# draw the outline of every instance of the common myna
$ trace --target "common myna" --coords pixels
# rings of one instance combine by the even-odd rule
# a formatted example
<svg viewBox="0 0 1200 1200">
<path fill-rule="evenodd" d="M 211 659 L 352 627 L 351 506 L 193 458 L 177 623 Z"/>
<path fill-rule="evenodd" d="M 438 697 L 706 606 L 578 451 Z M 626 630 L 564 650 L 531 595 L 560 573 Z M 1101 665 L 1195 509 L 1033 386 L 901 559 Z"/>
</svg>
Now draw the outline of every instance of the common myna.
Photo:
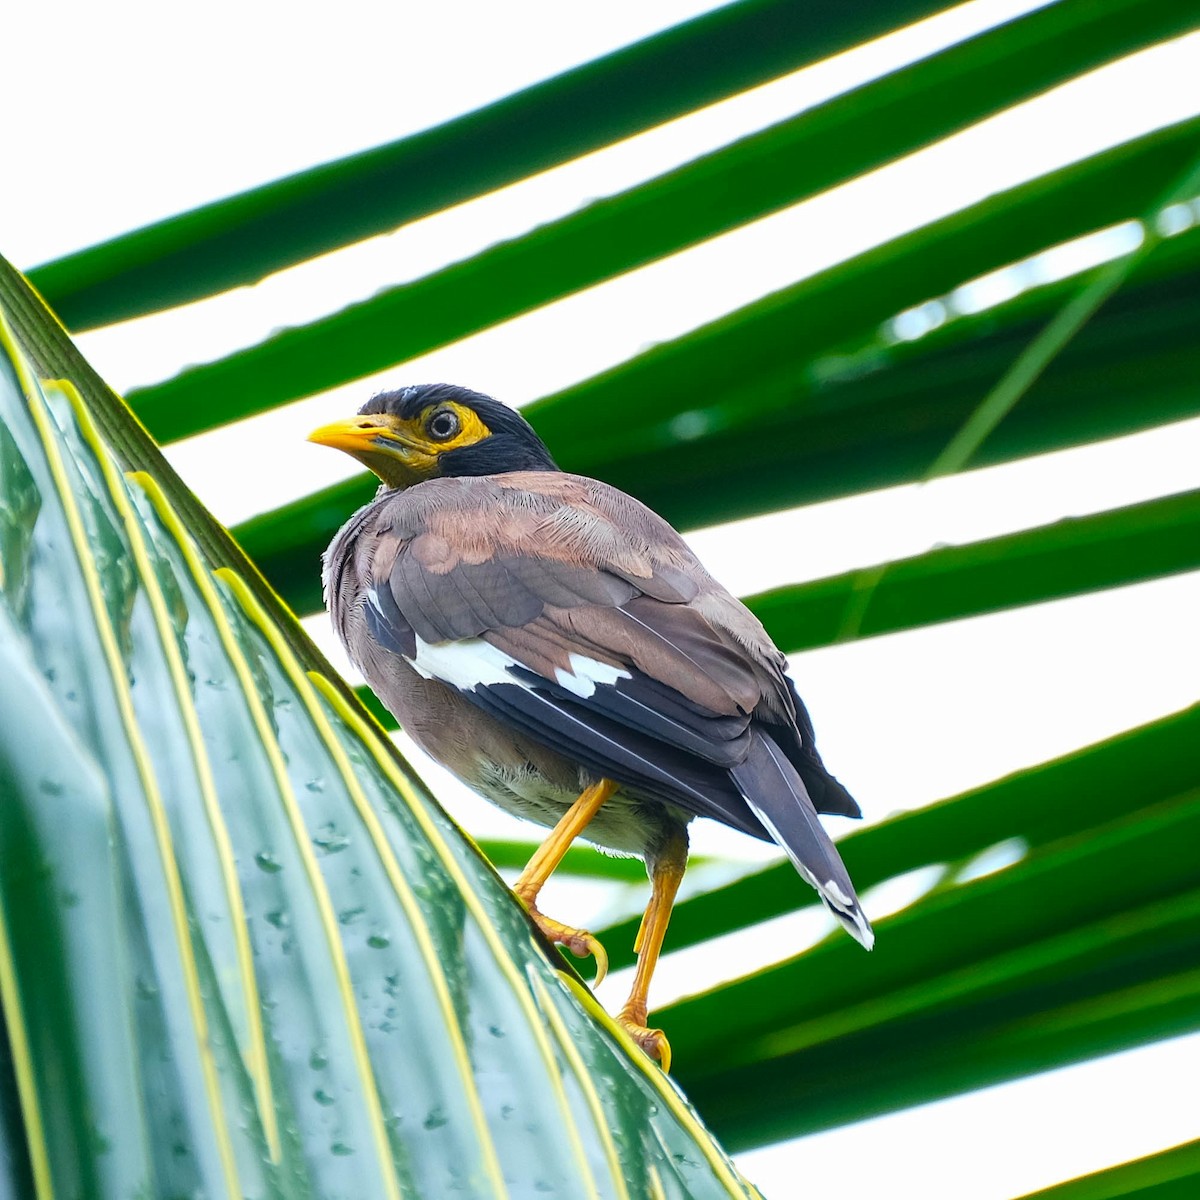
<svg viewBox="0 0 1200 1200">
<path fill-rule="evenodd" d="M 560 471 L 536 433 L 519 414 L 485 395 L 440 383 L 378 394 L 352 419 L 321 427 L 309 439 L 348 452 L 381 478 L 379 493 L 340 529 L 324 558 L 324 588 L 334 624 L 351 659 L 410 736 L 439 762 L 500 807 L 553 829 L 513 888 L 548 938 L 580 955 L 594 953 L 602 975 L 607 960 L 596 938 L 543 916 L 536 907 L 538 892 L 577 835 L 615 852 L 644 857 L 653 887 L 636 945 L 638 963 L 631 995 L 617 1018 L 647 1052 L 669 1066 L 669 1047 L 662 1031 L 646 1028 L 648 988 L 687 858 L 688 823 L 699 814 L 779 845 L 850 933 L 869 949 L 874 936 L 837 851 L 817 819 L 817 812 L 859 817 L 858 805 L 821 763 L 807 711 L 786 671 L 787 663 L 754 615 L 710 576 L 674 529 L 641 503 L 605 483 Z"/>
</svg>

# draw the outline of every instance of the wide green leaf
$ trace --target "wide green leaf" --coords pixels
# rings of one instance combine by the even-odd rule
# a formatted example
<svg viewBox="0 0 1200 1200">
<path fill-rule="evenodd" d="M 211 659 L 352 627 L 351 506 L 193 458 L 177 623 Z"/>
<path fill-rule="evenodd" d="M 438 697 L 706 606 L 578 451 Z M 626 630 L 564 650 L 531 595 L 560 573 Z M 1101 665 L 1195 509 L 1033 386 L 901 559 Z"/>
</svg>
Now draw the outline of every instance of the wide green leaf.
<svg viewBox="0 0 1200 1200">
<path fill-rule="evenodd" d="M 916 811 L 842 837 L 837 845 L 858 886 L 865 889 L 932 864 L 961 864 L 1002 843 L 1034 848 L 1085 834 L 1089 829 L 1115 821 L 1128 810 L 1132 796 L 1146 806 L 1172 799 L 1194 787 L 1195 740 L 1200 737 L 1200 709 L 1192 709 Z M 672 915 L 671 947 L 678 949 L 748 927 L 817 902 L 815 896 L 798 881 L 789 863 L 781 862 L 677 903 Z M 636 920 L 600 930 L 614 967 L 629 965 Z"/>
<path fill-rule="evenodd" d="M 1192 851 L 1200 835 L 1200 798 L 1194 772 L 1200 708 L 1166 722 L 842 841 L 843 858 L 860 886 L 916 868 L 945 864 L 946 883 L 897 915 L 877 923 L 880 951 L 868 958 L 837 937 L 779 965 L 668 1007 L 654 1016 L 671 1029 L 683 1083 L 727 1143 L 739 1148 L 843 1123 L 1200 1028 L 1200 868 Z M 1018 862 L 996 872 L 955 882 L 968 856 L 1014 838 L 1024 850 Z M 740 884 L 703 896 L 703 907 L 733 907 L 738 925 L 746 921 Z M 627 925 L 600 935 L 619 945 L 630 931 Z"/>
<path fill-rule="evenodd" d="M 794 453 L 805 448 L 791 428 L 776 428 L 781 418 L 800 425 L 826 418 L 874 431 L 858 404 L 851 415 L 837 387 L 828 396 L 811 369 L 821 357 L 857 339 L 868 338 L 897 313 L 950 292 L 966 282 L 1064 242 L 1128 220 L 1153 219 L 1190 178 L 1200 159 L 1200 120 L 1185 121 L 1010 190 L 829 269 L 531 406 L 527 413 L 548 442 L 574 471 L 601 474 L 622 486 L 636 478 L 646 487 L 660 472 L 647 472 L 647 462 L 680 441 L 727 446 L 732 433 L 748 426 L 756 438 Z M 844 428 L 839 439 L 817 427 L 808 452 L 834 460 L 851 435 Z M 967 393 L 937 433 L 955 429 L 983 396 Z M 823 495 L 862 487 L 868 482 L 858 474 L 835 492 L 826 485 Z M 914 401 L 903 415 L 904 424 L 926 414 Z M 772 438 L 764 440 L 762 422 L 770 414 Z M 792 472 L 802 477 L 809 473 L 796 464 Z"/>
<path fill-rule="evenodd" d="M 1030 1194 L 1023 1200 L 1191 1200 L 1200 1190 L 1200 1141 L 1194 1141 L 1163 1152 Z"/>
<path fill-rule="evenodd" d="M 624 487 L 637 487 L 640 497 L 686 528 L 925 479 L 939 456 L 1044 325 L 1037 317 L 1009 324 L 997 313 L 996 327 L 977 342 L 932 343 L 923 355 L 883 352 L 859 365 L 863 374 L 845 373 L 836 353 L 822 354 L 810 364 L 811 374 L 793 385 L 764 378 L 759 394 L 699 412 L 695 424 L 711 423 L 688 446 L 662 441 L 655 453 L 656 433 L 642 432 L 624 455 L 586 466 Z M 1135 432 L 1194 416 L 1200 408 L 1194 384 L 1198 363 L 1195 339 L 1199 272 L 1118 292 L 1053 361 L 971 459 L 970 466 L 985 466 Z M 763 421 L 771 422 L 771 437 L 763 438 Z M 976 326 L 987 330 L 987 313 Z"/>
<path fill-rule="evenodd" d="M 788 206 L 902 155 L 1121 54 L 1183 31 L 1200 19 L 1200 4 L 1165 0 L 1064 0 L 862 87 L 613 198 L 599 202 L 413 283 L 390 289 L 325 318 L 275 334 L 260 344 L 129 394 L 132 407 L 160 442 L 169 442 L 384 369 Z"/>
<path fill-rule="evenodd" d="M 988 313 L 913 348 L 879 344 L 878 327 L 899 312 L 1061 241 L 1131 218 L 1154 217 L 1165 197 L 1200 159 L 1200 122 L 1191 120 L 1040 179 L 853 259 L 525 409 L 565 469 L 597 476 L 634 494 L 682 528 L 919 478 L 1075 282 L 998 313 Z M 1196 273 L 1200 234 L 1192 233 L 1154 251 L 1131 283 L 1087 325 L 976 459 L 986 463 L 1139 429 L 1197 411 L 1195 326 L 1200 317 Z M 313 565 L 347 515 L 374 494 L 373 478 L 364 474 L 239 524 L 235 535 L 279 591 L 302 613 L 320 605 Z M 1154 267 L 1160 251 L 1169 269 Z"/>
<path fill-rule="evenodd" d="M 599 1010 L 579 982 L 549 961 L 524 912 L 478 853 L 419 784 L 228 539 L 188 494 L 117 400 L 88 372 L 33 294 L 5 267 L 0 268 L 0 709 L 0 996 L 11 1062 L 1 1158 L 13 1195 L 415 1196 L 536 1194 L 700 1197 L 751 1194 L 676 1091 Z"/>
<path fill-rule="evenodd" d="M 746 603 L 766 626 L 774 640 L 787 654 L 831 644 L 849 635 L 845 622 L 863 588 L 870 588 L 868 603 L 852 636 L 867 637 L 1148 580 L 1200 568 L 1200 491 L 1193 491 L 960 546 L 941 547 L 918 556 L 748 597 Z"/>
<path fill-rule="evenodd" d="M 502 186 L 755 85 L 938 10 L 938 0 L 861 0 L 852 7 L 827 1 L 797 5 L 790 0 L 740 0 L 427 131 L 202 207 L 45 265 L 30 273 L 34 283 L 71 328 L 86 330 L 254 282 L 274 270 L 376 234 Z"/>
</svg>

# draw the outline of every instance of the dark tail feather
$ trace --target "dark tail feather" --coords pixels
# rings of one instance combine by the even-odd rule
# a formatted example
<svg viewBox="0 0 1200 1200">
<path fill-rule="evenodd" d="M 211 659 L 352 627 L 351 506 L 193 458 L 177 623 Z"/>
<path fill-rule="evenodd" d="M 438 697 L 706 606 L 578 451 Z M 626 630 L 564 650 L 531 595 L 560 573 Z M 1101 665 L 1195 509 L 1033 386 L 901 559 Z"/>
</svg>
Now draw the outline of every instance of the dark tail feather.
<svg viewBox="0 0 1200 1200">
<path fill-rule="evenodd" d="M 800 875 L 816 889 L 827 906 L 857 941 L 870 951 L 874 943 L 874 934 L 861 908 L 852 883 L 835 846 L 821 825 L 804 783 L 790 761 L 768 736 L 756 729 L 752 736 L 750 752 L 744 762 L 731 771 L 732 778 L 749 806 L 773 838 L 787 852 Z"/>
<path fill-rule="evenodd" d="M 812 721 L 791 677 L 785 676 L 796 712 L 799 737 L 794 736 L 796 731 L 779 731 L 784 736 L 779 744 L 800 775 L 814 807 L 818 813 L 860 818 L 862 814 L 857 803 L 847 790 L 826 768 L 816 747 Z"/>
</svg>

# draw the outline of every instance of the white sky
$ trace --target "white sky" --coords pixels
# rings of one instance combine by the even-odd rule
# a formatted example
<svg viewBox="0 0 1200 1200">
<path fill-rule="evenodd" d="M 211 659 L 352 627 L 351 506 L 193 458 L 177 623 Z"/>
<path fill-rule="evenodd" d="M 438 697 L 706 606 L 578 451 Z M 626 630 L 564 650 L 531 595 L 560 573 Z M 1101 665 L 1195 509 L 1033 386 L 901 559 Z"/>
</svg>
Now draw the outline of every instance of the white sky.
<svg viewBox="0 0 1200 1200">
<path fill-rule="evenodd" d="M 426 127 L 712 6 L 692 0 L 589 6 L 546 0 L 401 6 L 353 0 L 333 10 L 313 5 L 211 3 L 201 10 L 115 0 L 106 4 L 24 4 L 5 14 L 6 65 L 0 85 L 10 177 L 0 194 L 0 252 L 25 267 L 210 199 Z M 215 512 L 229 523 L 347 475 L 354 464 L 302 440 L 309 428 L 349 412 L 379 385 L 445 377 L 524 404 L 865 248 L 1063 162 L 1200 110 L 1200 45 L 1196 35 L 1126 61 L 828 194 L 387 372 L 253 420 L 276 450 L 269 464 L 245 457 L 245 429 L 216 432 L 169 449 L 170 457 Z M 1121 590 L 797 655 L 793 665 L 830 761 L 874 822 L 1187 705 L 1198 698 L 1200 573 Z M 525 182 L 237 292 L 79 339 L 83 349 L 117 388 L 144 384 L 428 271 L 628 186 L 1035 3 L 977 0 L 942 17 Z M 1200 1040 L 1196 1036 L 742 1156 L 767 1195 L 824 1194 L 909 1197 L 997 1200 L 1196 1136 Z M 1198 486 L 1200 419 L 1164 430 L 916 487 L 900 488 L 693 534 L 690 540 L 719 577 L 742 593 Z M 668 954 L 655 985 L 658 1002 L 715 981 L 714 957 L 726 974 L 752 969 L 778 953 L 758 930 L 728 940 L 720 955 Z M 533 835 L 429 769 L 438 793 L 474 834 Z M 630 902 L 594 885 L 552 881 L 553 911 L 582 923 Z M 697 850 L 754 859 L 763 848 L 711 826 L 697 831 Z M 815 909 L 787 926 L 795 949 L 823 932 Z M 904 903 L 898 887 L 867 902 L 875 915 Z M 600 997 L 618 1005 L 624 980 L 613 978 Z M 326 650 L 331 644 L 323 619 L 307 622 Z M 911 900 L 929 880 L 906 880 Z"/>
</svg>

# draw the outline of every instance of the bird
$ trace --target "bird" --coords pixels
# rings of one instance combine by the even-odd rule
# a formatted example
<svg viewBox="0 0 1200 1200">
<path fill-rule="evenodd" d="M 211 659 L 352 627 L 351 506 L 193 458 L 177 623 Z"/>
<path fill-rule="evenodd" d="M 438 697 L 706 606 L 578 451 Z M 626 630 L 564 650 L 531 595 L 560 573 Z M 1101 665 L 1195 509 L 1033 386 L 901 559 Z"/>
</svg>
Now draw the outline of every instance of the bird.
<svg viewBox="0 0 1200 1200">
<path fill-rule="evenodd" d="M 420 384 L 376 394 L 352 417 L 313 430 L 308 440 L 349 453 L 379 478 L 378 493 L 340 528 L 323 558 L 323 588 L 332 623 L 352 662 L 415 743 L 485 799 L 551 830 L 512 887 L 545 937 L 578 956 L 595 955 L 598 983 L 608 966 L 605 951 L 593 934 L 542 915 L 537 900 L 545 882 L 579 835 L 606 851 L 644 859 L 652 889 L 635 945 L 637 964 L 629 998 L 615 1019 L 642 1049 L 669 1071 L 671 1047 L 664 1032 L 648 1025 L 648 992 L 687 859 L 689 823 L 699 815 L 779 846 L 849 934 L 870 950 L 875 938 L 840 856 L 817 813 L 861 817 L 859 805 L 821 762 L 810 717 L 779 651 L 756 616 L 710 575 L 676 530 L 640 501 L 604 482 L 563 471 L 521 413 L 482 393 L 450 384 Z"/>
</svg>

